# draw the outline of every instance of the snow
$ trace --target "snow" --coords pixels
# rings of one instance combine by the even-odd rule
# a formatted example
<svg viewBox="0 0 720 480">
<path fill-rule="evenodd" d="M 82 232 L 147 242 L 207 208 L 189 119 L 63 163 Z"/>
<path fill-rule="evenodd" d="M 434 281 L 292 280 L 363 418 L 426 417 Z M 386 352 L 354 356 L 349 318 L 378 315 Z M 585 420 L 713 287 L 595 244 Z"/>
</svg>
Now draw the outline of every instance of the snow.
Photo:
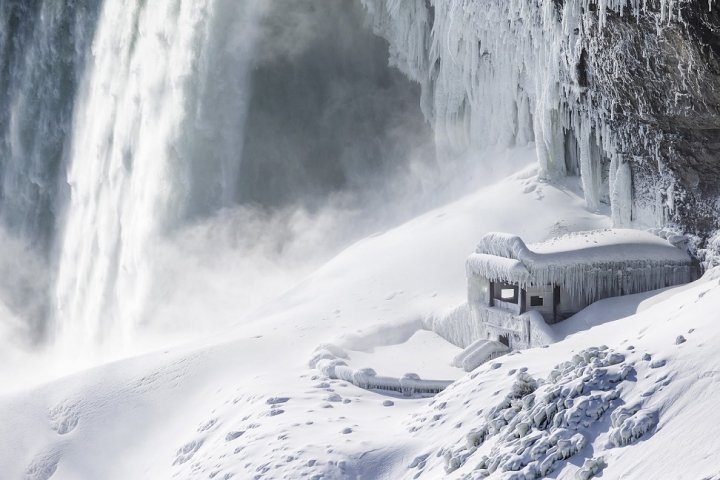
<svg viewBox="0 0 720 480">
<path fill-rule="evenodd" d="M 0 421 L 8 435 L 0 436 L 1 477 L 52 480 L 152 478 L 434 478 L 480 478 L 486 469 L 495 479 L 523 473 L 549 472 L 557 478 L 587 478 L 593 470 L 608 478 L 702 478 L 717 474 L 713 454 L 720 446 L 715 430 L 720 414 L 715 407 L 720 327 L 715 320 L 720 291 L 716 272 L 689 286 L 666 290 L 653 305 L 650 293 L 605 300 L 600 306 L 564 323 L 568 338 L 548 346 L 499 357 L 480 366 L 430 399 L 366 390 L 307 366 L 319 347 L 340 358 L 354 371 L 417 382 L 408 372 L 429 378 L 445 369 L 460 349 L 440 343 L 440 327 L 449 319 L 463 318 L 466 283 L 462 265 L 478 237 L 491 230 L 513 230 L 533 242 L 551 238 L 561 229 L 582 230 L 606 227 L 608 219 L 586 211 L 583 199 L 541 182 L 529 170 L 352 246 L 289 291 L 258 310 L 238 318 L 238 325 L 223 334 L 188 345 L 108 364 L 26 390 L 0 395 Z M 497 213 L 492 201 L 501 192 L 509 200 L 508 209 Z M 679 334 L 687 340 L 676 345 Z"/>
<path fill-rule="evenodd" d="M 427 478 L 434 478 L 452 470 L 445 478 L 484 478 L 485 474 L 493 472 L 490 478 L 534 478 L 551 473 L 558 478 L 588 478 L 589 472 L 603 470 L 603 476 L 609 478 L 702 478 L 715 474 L 716 465 L 703 456 L 717 448 L 718 440 L 707 422 L 709 417 L 715 418 L 713 394 L 702 389 L 712 388 L 708 381 L 718 364 L 713 351 L 720 337 L 711 313 L 720 299 L 718 280 L 706 278 L 687 288 L 680 288 L 662 302 L 642 312 L 582 331 L 546 349 L 533 349 L 517 355 L 503 357 L 501 368 L 482 367 L 436 397 L 433 405 L 417 417 L 426 417 L 441 404 L 446 422 L 434 425 L 424 420 L 418 430 L 424 438 L 450 437 L 422 450 L 430 453 L 422 471 Z M 639 298 L 623 297 L 604 301 L 606 305 L 626 303 L 638 306 Z M 686 343 L 675 345 L 675 335 L 692 330 Z M 660 358 L 665 362 L 653 368 L 653 359 Z M 655 454 L 664 451 L 662 460 Z"/>
<path fill-rule="evenodd" d="M 464 371 L 469 372 L 473 370 L 482 364 L 492 359 L 507 353 L 510 351 L 508 347 L 499 342 L 484 339 L 480 339 L 475 341 L 453 358 L 452 365 L 463 368 Z"/>
<path fill-rule="evenodd" d="M 427 330 L 418 330 L 405 342 L 396 345 L 376 347 L 371 351 L 347 351 L 349 358 L 349 364 L 361 367 L 371 367 L 375 365 L 383 365 L 382 373 L 390 376 L 401 377 L 407 373 L 416 373 L 423 378 L 454 379 L 459 378 L 463 372 L 450 365 L 450 359 L 460 352 L 460 348 L 448 342 L 435 333 Z"/>
</svg>

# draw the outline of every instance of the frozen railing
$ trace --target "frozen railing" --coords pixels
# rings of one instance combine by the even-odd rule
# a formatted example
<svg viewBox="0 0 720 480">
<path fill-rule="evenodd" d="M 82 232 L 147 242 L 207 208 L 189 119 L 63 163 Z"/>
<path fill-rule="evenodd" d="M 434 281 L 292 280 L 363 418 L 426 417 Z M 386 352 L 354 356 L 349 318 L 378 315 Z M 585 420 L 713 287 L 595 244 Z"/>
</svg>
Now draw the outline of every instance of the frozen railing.
<svg viewBox="0 0 720 480">
<path fill-rule="evenodd" d="M 346 356 L 343 351 L 337 347 L 330 348 L 326 345 L 318 348 L 310 362 L 310 366 L 317 369 L 329 378 L 342 380 L 364 389 L 394 392 L 406 397 L 434 395 L 442 391 L 453 382 L 449 380 L 439 380 L 423 379 L 413 373 L 408 373 L 401 377 L 380 376 L 371 368 L 356 369 L 347 365 L 342 357 Z"/>
</svg>

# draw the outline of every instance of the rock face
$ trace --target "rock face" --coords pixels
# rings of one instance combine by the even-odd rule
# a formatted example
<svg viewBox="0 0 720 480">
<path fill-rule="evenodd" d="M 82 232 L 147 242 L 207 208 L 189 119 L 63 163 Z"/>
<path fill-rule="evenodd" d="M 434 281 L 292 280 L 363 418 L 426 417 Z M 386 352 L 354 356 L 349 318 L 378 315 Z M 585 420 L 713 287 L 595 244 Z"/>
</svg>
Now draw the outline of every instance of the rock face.
<svg viewBox="0 0 720 480">
<path fill-rule="evenodd" d="M 364 0 L 376 31 L 391 42 L 391 62 L 424 87 L 424 110 L 435 127 L 438 144 L 451 152 L 495 144 L 514 145 L 535 141 L 541 168 L 547 178 L 580 174 L 589 208 L 597 209 L 609 203 L 616 224 L 643 227 L 667 227 L 706 238 L 719 227 L 717 199 L 720 194 L 720 162 L 714 161 L 720 150 L 720 34 L 719 10 L 706 0 L 670 2 L 666 0 L 630 1 L 555 0 L 529 1 L 414 0 L 403 2 Z"/>
<path fill-rule="evenodd" d="M 596 95 L 612 100 L 613 127 L 627 146 L 625 154 L 632 160 L 634 195 L 645 202 L 655 202 L 665 222 L 676 222 L 690 232 L 703 236 L 718 228 L 718 213 L 716 201 L 720 192 L 720 162 L 716 161 L 720 150 L 720 62 L 720 16 L 716 8 L 709 8 L 706 1 L 681 2 L 679 19 L 663 20 L 660 6 L 657 1 L 652 8 L 636 17 L 624 17 L 609 13 L 605 35 L 589 46 L 590 87 Z M 650 133 L 647 139 L 637 133 L 642 131 Z"/>
</svg>

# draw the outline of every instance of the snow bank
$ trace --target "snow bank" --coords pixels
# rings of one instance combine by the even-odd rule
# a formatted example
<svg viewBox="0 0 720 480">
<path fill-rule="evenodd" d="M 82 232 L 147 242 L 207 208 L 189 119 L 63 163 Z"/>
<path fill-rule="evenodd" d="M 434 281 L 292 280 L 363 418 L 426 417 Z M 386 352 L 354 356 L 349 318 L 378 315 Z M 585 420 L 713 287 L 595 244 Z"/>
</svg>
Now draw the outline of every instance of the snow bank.
<svg viewBox="0 0 720 480">
<path fill-rule="evenodd" d="M 432 317 L 424 323 L 425 327 L 441 336 L 451 343 L 465 349 L 470 348 L 475 342 L 497 337 L 498 332 L 514 335 L 513 345 L 519 348 L 525 348 L 552 343 L 559 339 L 552 329 L 544 320 L 541 314 L 534 310 L 518 315 L 498 309 L 492 309 L 476 305 L 472 308 L 466 303 L 455 308 L 445 315 Z"/>
<path fill-rule="evenodd" d="M 464 303 L 444 314 L 432 316 L 428 318 L 424 321 L 424 328 L 433 331 L 449 342 L 462 348 L 466 348 L 481 336 L 480 326 L 472 320 L 472 314 L 468 303 Z"/>
<path fill-rule="evenodd" d="M 507 346 L 499 342 L 491 340 L 481 339 L 474 342 L 465 349 L 452 360 L 452 365 L 463 369 L 468 373 L 482 364 L 492 359 L 496 358 L 509 352 L 510 350 Z"/>
</svg>

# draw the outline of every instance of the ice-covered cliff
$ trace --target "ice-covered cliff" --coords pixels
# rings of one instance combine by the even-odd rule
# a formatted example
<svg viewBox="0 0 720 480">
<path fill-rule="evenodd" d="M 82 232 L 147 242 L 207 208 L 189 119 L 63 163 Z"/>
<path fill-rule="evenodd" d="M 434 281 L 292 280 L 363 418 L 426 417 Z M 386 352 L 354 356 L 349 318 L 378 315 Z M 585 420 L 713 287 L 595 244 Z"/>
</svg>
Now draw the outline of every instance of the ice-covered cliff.
<svg viewBox="0 0 720 480">
<path fill-rule="evenodd" d="M 719 94 L 720 72 L 720 16 L 712 0 L 540 0 L 363 0 L 376 31 L 391 43 L 391 62 L 423 87 L 423 111 L 434 125 L 439 148 L 452 152 L 495 145 L 515 145 L 535 140 L 540 166 L 547 179 L 580 174 L 588 206 L 593 210 L 610 204 L 615 225 L 674 226 L 702 237 L 717 229 L 720 165 L 714 160 L 720 148 Z"/>
</svg>

